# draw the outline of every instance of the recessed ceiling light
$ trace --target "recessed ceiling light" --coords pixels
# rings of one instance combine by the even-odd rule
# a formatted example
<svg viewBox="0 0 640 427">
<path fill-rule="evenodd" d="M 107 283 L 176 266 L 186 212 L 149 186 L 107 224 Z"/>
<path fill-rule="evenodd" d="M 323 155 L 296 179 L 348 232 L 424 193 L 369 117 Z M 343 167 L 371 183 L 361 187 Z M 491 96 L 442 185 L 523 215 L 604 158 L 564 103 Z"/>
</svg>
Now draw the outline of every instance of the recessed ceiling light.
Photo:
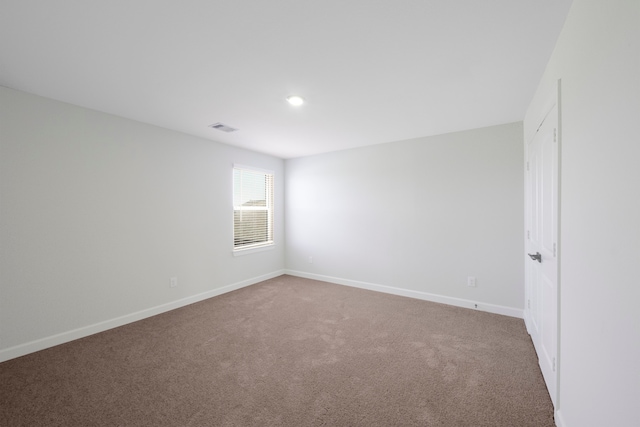
<svg viewBox="0 0 640 427">
<path fill-rule="evenodd" d="M 295 95 L 291 95 L 286 98 L 288 102 L 292 105 L 297 106 L 304 104 L 305 100 L 300 96 Z"/>
</svg>

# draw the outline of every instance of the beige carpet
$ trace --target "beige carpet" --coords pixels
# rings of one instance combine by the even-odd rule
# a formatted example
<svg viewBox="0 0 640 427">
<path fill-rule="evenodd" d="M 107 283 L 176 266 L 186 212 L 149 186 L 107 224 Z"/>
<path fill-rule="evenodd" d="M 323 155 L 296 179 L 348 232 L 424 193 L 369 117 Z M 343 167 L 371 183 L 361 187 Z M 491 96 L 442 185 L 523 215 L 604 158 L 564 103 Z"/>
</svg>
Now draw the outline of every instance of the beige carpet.
<svg viewBox="0 0 640 427">
<path fill-rule="evenodd" d="M 281 277 L 112 330 L 0 364 L 0 426 L 457 426 L 553 426 L 553 409 L 537 364 L 536 356 L 522 320 L 475 311 L 288 276 Z"/>
</svg>

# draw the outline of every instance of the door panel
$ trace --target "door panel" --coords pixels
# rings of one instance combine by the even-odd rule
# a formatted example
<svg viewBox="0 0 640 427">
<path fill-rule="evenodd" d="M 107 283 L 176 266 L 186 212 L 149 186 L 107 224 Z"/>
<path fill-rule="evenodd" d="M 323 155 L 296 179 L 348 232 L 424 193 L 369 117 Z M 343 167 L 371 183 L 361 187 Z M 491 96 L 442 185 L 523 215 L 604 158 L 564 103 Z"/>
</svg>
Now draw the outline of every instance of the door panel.
<svg viewBox="0 0 640 427">
<path fill-rule="evenodd" d="M 540 325 L 541 321 L 540 317 L 540 301 L 538 282 L 539 284 L 539 274 L 538 269 L 534 268 L 530 268 L 529 271 L 531 287 L 530 297 L 529 302 L 531 323 L 534 331 L 530 331 L 532 335 L 538 336 L 540 333 Z"/>
<path fill-rule="evenodd" d="M 556 205 L 554 201 L 556 196 L 556 191 L 554 191 L 555 182 L 554 175 L 555 162 L 554 147 L 554 136 L 549 128 L 543 124 L 541 139 L 542 163 L 541 183 L 542 187 L 541 223 L 542 227 L 542 246 L 548 252 L 552 253 L 555 240 L 555 226 L 554 213 L 556 209 Z M 555 134 L 555 127 L 552 132 Z"/>
<path fill-rule="evenodd" d="M 540 336 L 541 342 L 540 348 L 543 354 L 539 354 L 539 357 L 545 357 L 543 364 L 547 367 L 551 366 L 551 373 L 555 369 L 553 360 L 556 356 L 556 334 L 552 327 L 556 323 L 555 314 L 555 297 L 556 292 L 554 284 L 548 277 L 543 275 L 541 279 L 542 307 L 542 324 L 546 326 L 542 328 Z"/>
<path fill-rule="evenodd" d="M 527 254 L 540 254 L 540 262 L 527 257 L 527 294 L 526 317 L 529 321 L 529 332 L 539 357 L 539 363 L 552 400 L 555 406 L 556 398 L 557 374 L 556 370 L 558 341 L 558 302 L 557 253 L 558 229 L 558 159 L 559 153 L 557 136 L 558 118 L 558 108 L 554 106 L 543 121 L 528 147 L 527 206 Z"/>
</svg>

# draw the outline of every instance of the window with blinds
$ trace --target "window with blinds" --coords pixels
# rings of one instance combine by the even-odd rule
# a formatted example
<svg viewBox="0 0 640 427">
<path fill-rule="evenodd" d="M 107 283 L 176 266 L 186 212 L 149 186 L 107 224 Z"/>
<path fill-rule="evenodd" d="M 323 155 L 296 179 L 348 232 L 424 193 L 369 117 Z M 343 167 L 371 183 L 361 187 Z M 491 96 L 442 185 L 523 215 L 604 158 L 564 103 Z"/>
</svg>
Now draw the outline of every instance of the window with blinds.
<svg viewBox="0 0 640 427">
<path fill-rule="evenodd" d="M 241 250 L 265 246 L 273 245 L 273 218 L 274 178 L 272 172 L 234 164 L 233 173 L 234 240 L 234 250 Z"/>
</svg>

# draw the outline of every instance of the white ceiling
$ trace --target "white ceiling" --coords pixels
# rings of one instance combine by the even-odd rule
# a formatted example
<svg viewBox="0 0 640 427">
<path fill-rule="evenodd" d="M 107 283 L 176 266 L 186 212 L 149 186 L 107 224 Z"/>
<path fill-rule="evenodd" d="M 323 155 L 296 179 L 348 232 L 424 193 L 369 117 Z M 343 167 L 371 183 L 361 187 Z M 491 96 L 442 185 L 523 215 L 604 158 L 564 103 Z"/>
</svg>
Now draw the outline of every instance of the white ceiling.
<svg viewBox="0 0 640 427">
<path fill-rule="evenodd" d="M 266 0 L 121 0 L 97 1 L 75 0 L 0 0 L 0 85 L 13 88 L 213 140 L 287 158 L 494 125 L 522 120 L 566 17 L 571 0 Z M 295 108 L 287 104 L 284 97 L 295 93 L 307 98 L 307 105 Z M 207 127 L 218 121 L 240 130 L 228 134 Z"/>
</svg>

